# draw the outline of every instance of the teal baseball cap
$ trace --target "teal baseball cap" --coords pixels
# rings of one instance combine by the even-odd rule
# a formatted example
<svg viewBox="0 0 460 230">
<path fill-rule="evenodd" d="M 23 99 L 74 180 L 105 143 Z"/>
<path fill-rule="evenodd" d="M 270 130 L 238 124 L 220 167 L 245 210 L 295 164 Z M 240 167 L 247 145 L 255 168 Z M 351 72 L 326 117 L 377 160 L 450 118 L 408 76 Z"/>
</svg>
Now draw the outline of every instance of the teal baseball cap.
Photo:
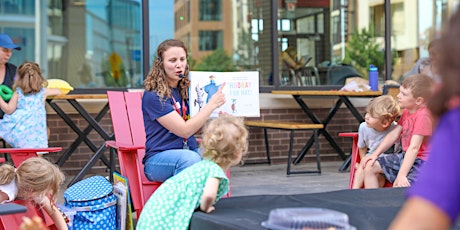
<svg viewBox="0 0 460 230">
<path fill-rule="evenodd" d="M 10 49 L 21 50 L 21 47 L 13 43 L 12 39 L 6 34 L 0 34 L 0 47 L 2 47 Z"/>
</svg>

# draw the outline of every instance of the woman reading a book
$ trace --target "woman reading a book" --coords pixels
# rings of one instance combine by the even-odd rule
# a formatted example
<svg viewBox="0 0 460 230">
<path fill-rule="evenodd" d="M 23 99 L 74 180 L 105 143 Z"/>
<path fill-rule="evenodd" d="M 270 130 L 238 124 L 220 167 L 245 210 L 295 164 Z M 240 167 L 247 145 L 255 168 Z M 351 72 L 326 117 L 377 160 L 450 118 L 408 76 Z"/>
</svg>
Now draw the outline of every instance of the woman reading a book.
<svg viewBox="0 0 460 230">
<path fill-rule="evenodd" d="M 189 103 L 188 99 L 190 82 L 188 78 L 187 49 L 182 41 L 171 39 L 162 42 L 157 49 L 157 57 L 154 62 L 152 68 L 144 82 L 145 90 L 142 101 L 142 106 L 145 130 L 146 134 L 146 152 L 143 160 L 144 166 L 144 172 L 148 180 L 162 182 L 186 168 L 201 160 L 201 156 L 198 152 L 198 145 L 194 135 L 206 122 L 214 110 L 225 104 L 225 97 L 222 91 L 225 83 L 220 86 L 218 91 L 214 94 L 207 104 L 191 119 L 190 114 Z"/>
</svg>

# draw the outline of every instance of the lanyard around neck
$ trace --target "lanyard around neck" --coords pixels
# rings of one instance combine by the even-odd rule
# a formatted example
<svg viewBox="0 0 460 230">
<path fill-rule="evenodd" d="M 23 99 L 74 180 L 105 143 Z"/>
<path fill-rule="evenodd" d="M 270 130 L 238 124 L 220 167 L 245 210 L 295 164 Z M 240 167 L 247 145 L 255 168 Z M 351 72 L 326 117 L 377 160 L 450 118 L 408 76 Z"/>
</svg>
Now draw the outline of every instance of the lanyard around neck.
<svg viewBox="0 0 460 230">
<path fill-rule="evenodd" d="M 185 105 L 185 101 L 186 100 L 182 99 L 182 117 L 184 120 L 185 122 L 187 119 L 187 115 L 186 113 L 187 109 Z M 180 110 L 179 106 L 178 108 L 178 103 L 176 101 L 174 97 L 174 95 L 172 95 L 172 99 L 174 104 L 174 107 L 176 111 L 179 115 L 181 115 Z M 188 149 L 187 140 L 187 138 L 183 138 L 184 149 Z"/>
<path fill-rule="evenodd" d="M 184 120 L 185 121 L 187 120 L 187 116 L 186 113 L 187 109 L 185 105 L 185 101 L 186 100 L 182 99 L 182 117 Z M 172 98 L 172 99 L 174 103 L 174 107 L 176 111 L 180 116 L 181 114 L 180 109 L 177 104 L 178 104 L 175 99 L 173 95 Z"/>
</svg>

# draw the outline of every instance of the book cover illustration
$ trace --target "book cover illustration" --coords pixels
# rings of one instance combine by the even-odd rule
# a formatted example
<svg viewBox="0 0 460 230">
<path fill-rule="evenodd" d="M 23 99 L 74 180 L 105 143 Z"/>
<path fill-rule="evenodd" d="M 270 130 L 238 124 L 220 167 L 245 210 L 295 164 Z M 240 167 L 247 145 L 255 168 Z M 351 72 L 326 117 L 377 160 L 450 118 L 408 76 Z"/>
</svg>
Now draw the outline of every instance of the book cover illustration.
<svg viewBox="0 0 460 230">
<path fill-rule="evenodd" d="M 239 72 L 213 72 L 191 71 L 189 74 L 189 78 L 191 82 L 189 93 L 190 114 L 193 116 L 201 110 L 218 90 L 221 85 L 225 82 L 226 86 L 222 89 L 226 97 L 226 103 L 214 111 L 211 117 L 217 117 L 219 112 L 225 112 L 235 116 L 248 117 L 260 117 L 259 94 L 259 74 L 257 71 Z"/>
</svg>

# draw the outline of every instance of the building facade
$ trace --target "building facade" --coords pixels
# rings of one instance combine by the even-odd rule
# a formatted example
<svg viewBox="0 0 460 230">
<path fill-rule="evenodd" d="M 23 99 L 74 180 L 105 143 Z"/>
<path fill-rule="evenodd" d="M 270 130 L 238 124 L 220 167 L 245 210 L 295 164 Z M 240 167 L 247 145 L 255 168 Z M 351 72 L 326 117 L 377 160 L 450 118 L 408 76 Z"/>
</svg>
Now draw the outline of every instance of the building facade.
<svg viewBox="0 0 460 230">
<path fill-rule="evenodd" d="M 381 50 L 385 49 L 384 44 L 385 25 L 384 0 L 274 0 L 270 1 L 254 0 L 181 0 L 170 1 L 136 0 L 107 0 L 103 1 L 73 0 L 37 0 L 33 1 L 19 0 L 1 0 L 0 5 L 0 32 L 9 34 L 24 49 L 14 52 L 10 62 L 17 65 L 27 60 L 39 63 L 46 77 L 64 79 L 77 89 L 141 88 L 143 79 L 155 55 L 156 46 L 165 38 L 175 38 L 183 40 L 189 48 L 192 66 L 198 66 L 203 58 L 220 49 L 231 59 L 232 69 L 237 71 L 256 70 L 260 73 L 261 92 L 280 87 L 313 87 L 331 84 L 328 74 L 331 66 L 347 63 L 353 66 L 360 64 L 347 59 L 347 53 L 354 49 L 348 42 L 356 32 L 369 31 Z M 391 49 L 394 54 L 392 75 L 386 78 L 398 79 L 420 56 L 427 56 L 426 44 L 440 34 L 443 25 L 459 4 L 459 0 L 391 0 Z M 303 67 L 315 67 L 320 75 L 319 82 L 305 83 Z M 289 48 L 295 51 L 292 57 L 301 68 L 293 68 L 286 65 L 281 55 Z M 149 10 L 143 11 L 146 6 Z"/>
<path fill-rule="evenodd" d="M 290 96 L 269 94 L 272 89 L 321 88 L 331 88 L 330 73 L 354 52 L 365 47 L 360 44 L 353 46 L 354 36 L 362 36 L 363 29 L 369 32 L 378 46 L 378 52 L 383 53 L 385 28 L 384 0 L 186 0 L 164 1 L 142 0 L 0 0 L 0 33 L 7 33 L 23 50 L 14 50 L 10 62 L 19 66 L 23 61 L 34 61 L 40 64 L 45 77 L 64 79 L 76 88 L 74 93 L 98 91 L 102 93 L 109 89 L 123 89 L 142 88 L 142 82 L 156 56 L 156 48 L 164 39 L 175 38 L 183 40 L 189 48 L 191 69 L 205 66 L 210 70 L 220 63 L 206 63 L 207 57 L 222 49 L 234 71 L 257 70 L 260 77 L 260 99 L 261 119 L 306 122 L 305 114 Z M 459 5 L 460 0 L 391 0 L 391 49 L 396 55 L 391 76 L 396 79 L 413 66 L 414 61 L 421 57 L 427 56 L 426 45 L 439 35 L 448 18 Z M 51 133 L 49 145 L 67 149 L 79 137 L 61 118 L 49 110 L 47 120 Z M 349 139 L 337 137 L 336 133 L 356 131 L 358 126 L 357 121 L 345 108 L 341 108 L 335 118 L 326 127 L 341 148 L 346 149 L 351 144 Z M 273 131 L 268 134 L 272 144 L 270 152 L 274 162 L 286 162 L 289 143 L 288 135 L 282 131 Z M 82 143 L 62 167 L 70 175 L 77 174 L 92 156 L 93 151 Z M 262 130 L 250 130 L 250 144 L 248 162 L 266 159 Z M 331 107 L 335 102 L 332 98 L 309 101 L 310 108 L 321 117 L 326 117 Z M 324 138 L 320 136 L 321 158 L 338 158 L 337 154 Z M 285 50 L 294 51 L 293 59 L 299 63 L 300 68 L 292 71 L 285 66 L 282 57 Z M 298 152 L 310 138 L 311 132 L 296 132 L 294 151 Z M 107 102 L 94 100 L 82 102 L 90 113 L 95 115 Z M 84 130 L 88 123 L 69 107 L 64 108 L 76 125 Z M 319 80 L 307 81 L 304 71 L 317 68 Z M 100 162 L 92 168 L 92 173 L 106 173 L 106 167 Z M 104 130 L 111 130 L 110 114 L 101 119 Z M 95 134 L 89 136 L 98 146 L 105 142 Z M 352 101 L 362 114 L 367 101 L 358 103 Z M 356 70 L 360 66 L 348 60 Z M 311 152 L 305 159 L 315 157 Z M 49 155 L 56 160 L 60 155 Z M 383 54 L 376 61 L 383 61 Z"/>
</svg>

